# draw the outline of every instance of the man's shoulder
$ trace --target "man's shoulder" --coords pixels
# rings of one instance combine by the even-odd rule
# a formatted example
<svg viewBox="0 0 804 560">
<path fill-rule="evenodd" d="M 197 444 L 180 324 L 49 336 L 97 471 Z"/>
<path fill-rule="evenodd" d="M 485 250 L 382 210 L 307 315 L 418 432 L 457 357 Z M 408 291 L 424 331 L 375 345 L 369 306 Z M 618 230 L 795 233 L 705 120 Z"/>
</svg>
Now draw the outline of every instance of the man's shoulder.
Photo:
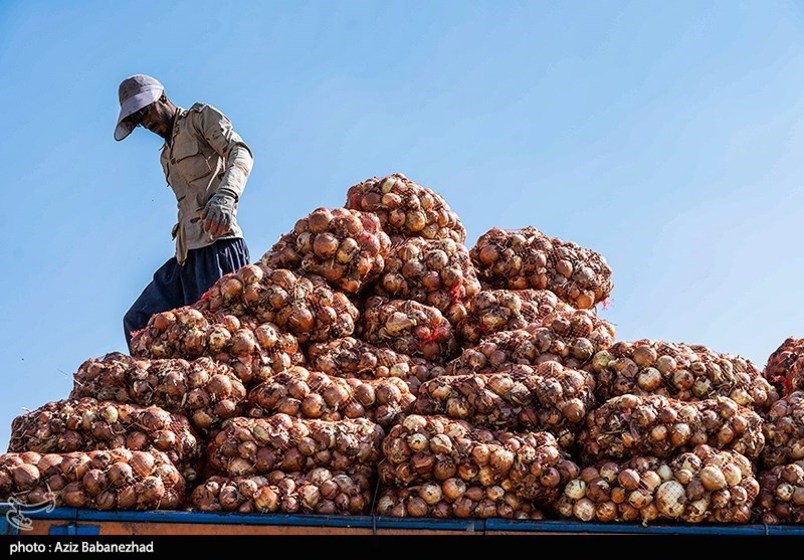
<svg viewBox="0 0 804 560">
<path fill-rule="evenodd" d="M 190 107 L 189 111 L 199 113 L 210 113 L 222 116 L 226 115 L 221 111 L 212 105 L 206 103 L 200 102 L 196 102 Z"/>
</svg>

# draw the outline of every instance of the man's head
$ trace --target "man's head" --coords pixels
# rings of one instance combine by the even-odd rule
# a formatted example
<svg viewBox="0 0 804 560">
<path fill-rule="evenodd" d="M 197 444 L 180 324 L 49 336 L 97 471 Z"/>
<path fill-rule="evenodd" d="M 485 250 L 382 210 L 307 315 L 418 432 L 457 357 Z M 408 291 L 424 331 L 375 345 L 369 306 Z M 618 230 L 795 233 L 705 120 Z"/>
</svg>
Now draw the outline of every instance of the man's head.
<svg viewBox="0 0 804 560">
<path fill-rule="evenodd" d="M 164 88 L 160 82 L 149 76 L 140 74 L 129 77 L 122 81 L 119 87 L 119 99 L 121 107 L 114 135 L 116 141 L 120 141 L 127 137 L 137 126 L 141 126 L 166 139 L 169 138 L 176 107 L 167 97 L 164 92 Z"/>
</svg>

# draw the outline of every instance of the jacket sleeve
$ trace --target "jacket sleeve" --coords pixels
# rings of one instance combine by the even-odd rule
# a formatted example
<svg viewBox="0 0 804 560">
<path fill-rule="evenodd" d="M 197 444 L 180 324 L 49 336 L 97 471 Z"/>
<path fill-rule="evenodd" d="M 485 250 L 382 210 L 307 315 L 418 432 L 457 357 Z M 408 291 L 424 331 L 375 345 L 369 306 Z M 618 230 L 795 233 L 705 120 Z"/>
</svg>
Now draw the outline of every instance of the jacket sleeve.
<svg viewBox="0 0 804 560">
<path fill-rule="evenodd" d="M 225 159 L 226 167 L 218 190 L 225 189 L 235 194 L 239 200 L 243 192 L 248 177 L 253 166 L 253 156 L 251 150 L 238 133 L 234 131 L 230 120 L 222 113 L 210 105 L 195 104 L 192 111 L 197 130 L 217 153 Z"/>
</svg>

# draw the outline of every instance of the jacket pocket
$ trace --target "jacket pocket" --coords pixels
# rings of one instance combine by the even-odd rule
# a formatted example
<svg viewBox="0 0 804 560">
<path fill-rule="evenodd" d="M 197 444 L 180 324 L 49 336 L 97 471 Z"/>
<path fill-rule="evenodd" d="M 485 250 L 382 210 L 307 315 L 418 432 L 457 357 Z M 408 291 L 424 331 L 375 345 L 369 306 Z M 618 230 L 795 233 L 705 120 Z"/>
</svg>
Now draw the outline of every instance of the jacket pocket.
<svg viewBox="0 0 804 560">
<path fill-rule="evenodd" d="M 173 150 L 170 162 L 176 172 L 179 174 L 189 183 L 211 174 L 212 168 L 207 158 L 200 149 L 197 140 L 191 136 L 183 138 L 178 138 Z"/>
</svg>

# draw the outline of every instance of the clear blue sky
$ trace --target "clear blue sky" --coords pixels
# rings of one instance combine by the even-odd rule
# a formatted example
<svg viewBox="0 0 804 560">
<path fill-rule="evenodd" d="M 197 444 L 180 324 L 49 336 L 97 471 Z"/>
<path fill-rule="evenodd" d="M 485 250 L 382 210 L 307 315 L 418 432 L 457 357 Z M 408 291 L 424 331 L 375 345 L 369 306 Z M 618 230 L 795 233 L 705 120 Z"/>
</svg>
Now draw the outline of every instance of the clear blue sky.
<svg viewBox="0 0 804 560">
<path fill-rule="evenodd" d="M 112 140 L 119 80 L 136 72 L 158 76 L 178 105 L 209 102 L 227 113 L 255 153 L 255 166 L 241 205 L 240 220 L 255 259 L 299 218 L 316 207 L 342 205 L 347 187 L 365 178 L 400 171 L 442 193 L 466 223 L 471 244 L 492 225 L 512 228 L 530 225 L 603 252 L 615 271 L 615 292 L 606 316 L 616 324 L 620 340 L 648 337 L 707 344 L 719 351 L 741 353 L 760 365 L 788 334 L 804 336 L 802 223 L 804 162 L 804 9 L 793 2 L 501 2 L 440 1 L 436 2 L 48 2 L 0 2 L 1 211 L 0 274 L 0 445 L 5 445 L 13 416 L 69 394 L 71 373 L 84 359 L 125 348 L 120 319 L 159 265 L 172 255 L 171 233 L 176 204 L 158 162 L 161 140 L 140 128 L 122 144 Z"/>
</svg>

